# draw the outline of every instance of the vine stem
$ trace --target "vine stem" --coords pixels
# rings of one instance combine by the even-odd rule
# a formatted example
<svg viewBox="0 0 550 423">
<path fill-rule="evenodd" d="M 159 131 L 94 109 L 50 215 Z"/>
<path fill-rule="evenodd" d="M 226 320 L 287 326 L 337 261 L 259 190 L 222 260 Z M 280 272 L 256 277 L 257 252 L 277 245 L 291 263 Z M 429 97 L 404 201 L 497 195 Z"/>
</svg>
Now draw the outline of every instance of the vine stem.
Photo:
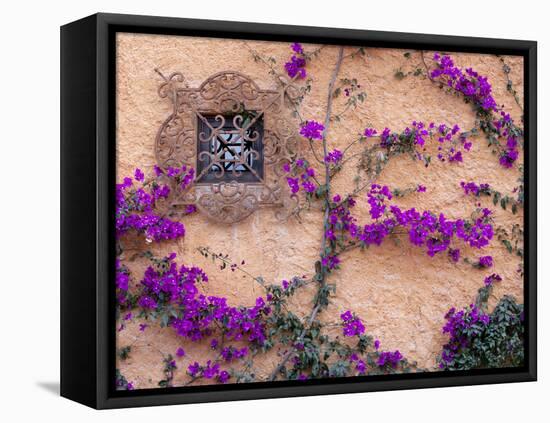
<svg viewBox="0 0 550 423">
<path fill-rule="evenodd" d="M 422 50 L 420 52 L 421 59 L 425 68 L 426 72 L 426 74 L 429 80 L 434 83 L 437 83 L 431 76 L 429 67 L 426 62 L 425 57 L 425 52 L 426 51 Z"/>
<path fill-rule="evenodd" d="M 327 105 L 324 123 L 324 129 L 322 134 L 323 138 L 323 149 L 325 158 L 328 154 L 327 141 L 327 137 L 329 130 L 331 119 L 332 107 L 334 91 L 334 86 L 342 64 L 344 48 L 340 46 L 336 63 L 329 85 L 327 97 Z M 326 235 L 326 227 L 328 220 L 330 209 L 330 168 L 329 163 L 325 163 L 325 182 L 326 186 L 325 197 L 325 209 L 323 225 L 323 235 L 321 252 L 321 256 L 325 254 L 327 240 Z M 301 332 L 296 342 L 301 342 L 307 331 L 307 327 L 311 326 L 317 315 L 322 304 L 317 300 L 307 320 L 307 324 Z M 274 381 L 282 369 L 296 350 L 293 346 L 284 356 L 280 363 L 274 369 L 269 378 L 270 381 Z M 325 272 L 321 267 L 321 279 L 319 282 L 318 292 L 324 289 L 326 276 Z"/>
</svg>

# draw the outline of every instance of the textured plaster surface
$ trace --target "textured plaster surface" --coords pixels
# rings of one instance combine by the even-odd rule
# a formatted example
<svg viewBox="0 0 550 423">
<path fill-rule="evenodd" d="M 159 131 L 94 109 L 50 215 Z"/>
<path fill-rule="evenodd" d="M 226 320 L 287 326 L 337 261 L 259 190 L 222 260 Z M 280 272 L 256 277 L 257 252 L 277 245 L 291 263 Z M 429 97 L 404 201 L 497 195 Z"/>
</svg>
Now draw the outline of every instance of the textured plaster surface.
<svg viewBox="0 0 550 423">
<path fill-rule="evenodd" d="M 461 307 L 471 303 L 488 272 L 497 272 L 504 278 L 494 291 L 490 304 L 494 305 L 503 294 L 510 294 L 523 302 L 523 280 L 518 272 L 519 258 L 509 254 L 495 238 L 490 246 L 481 251 L 470 249 L 458 242 L 463 257 L 475 259 L 481 255 L 493 255 L 495 266 L 490 271 L 476 270 L 466 263 L 451 263 L 446 255 L 429 258 L 423 249 L 412 246 L 404 236 L 364 251 L 354 250 L 341 256 L 343 265 L 329 277 L 338 286 L 331 305 L 319 318 L 334 323 L 346 308 L 355 311 L 366 323 L 368 333 L 379 339 L 384 350 L 398 349 L 410 360 L 416 360 L 420 367 L 433 369 L 445 338 L 441 331 L 446 311 L 452 306 Z M 225 70 L 234 70 L 249 75 L 261 88 L 275 89 L 277 84 L 264 63 L 254 61 L 247 45 L 263 56 L 275 57 L 279 70 L 291 54 L 287 43 L 260 42 L 167 36 L 118 34 L 117 46 L 117 179 L 131 175 L 135 166 L 150 172 L 155 163 L 154 142 L 158 129 L 170 112 L 171 104 L 158 96 L 157 89 L 162 80 L 155 68 L 166 74 L 182 71 L 189 86 L 196 87 L 212 74 Z M 222 270 L 195 249 L 205 245 L 215 252 L 228 254 L 236 264 L 245 259 L 244 268 L 253 275 L 260 275 L 271 284 L 296 275 L 312 276 L 314 262 L 318 259 L 322 230 L 322 213 L 314 208 L 303 212 L 301 220 L 278 221 L 270 209 L 260 210 L 241 222 L 230 225 L 218 225 L 198 214 L 185 218 L 186 235 L 183 240 L 153 246 L 156 255 L 177 252 L 179 262 L 202 267 L 211 279 L 204 287 L 205 293 L 226 296 L 231 304 L 251 305 L 264 291 L 243 273 Z M 405 50 L 367 48 L 365 57 L 345 58 L 339 77 L 356 78 L 368 96 L 364 103 L 345 114 L 340 122 L 333 122 L 328 136 L 329 148 L 344 149 L 366 127 L 402 129 L 415 120 L 459 125 L 464 130 L 474 126 L 475 117 L 470 105 L 440 89 L 426 78 L 409 76 L 399 81 L 394 75 L 397 68 L 407 72 L 421 66 L 420 53 L 412 50 L 409 60 L 404 57 Z M 421 184 L 427 187 L 427 193 L 415 193 L 395 201 L 399 206 L 443 212 L 451 218 L 467 218 L 476 207 L 476 200 L 465 196 L 459 185 L 460 180 L 486 182 L 502 193 L 512 193 L 519 176 L 517 168 L 507 170 L 501 167 L 482 136 L 472 138 L 473 147 L 461 164 L 447 164 L 434 160 L 429 168 L 404 156 L 393 159 L 380 176 L 379 182 L 394 188 L 406 188 Z M 193 344 L 180 338 L 169 328 L 162 328 L 151 322 L 144 332 L 139 331 L 140 319 L 135 319 L 117 333 L 118 347 L 132 345 L 131 357 L 117 364 L 123 374 L 139 388 L 155 387 L 163 377 L 162 357 L 182 345 L 188 354 L 177 362 L 174 383 L 179 386 L 188 380 L 185 371 L 189 363 L 215 357 L 205 344 Z M 337 47 L 326 46 L 307 67 L 313 88 L 302 104 L 301 113 L 304 118 L 323 121 L 326 108 L 327 86 L 337 58 Z M 493 55 L 453 54 L 457 65 L 471 67 L 489 78 L 498 104 L 504 104 L 516 122 L 520 122 L 522 112 L 506 89 L 506 78 L 499 58 Z M 344 194 L 353 189 L 357 161 L 352 159 L 334 181 L 333 192 Z M 517 215 L 493 206 L 489 199 L 480 199 L 481 205 L 494 208 L 495 226 L 510 228 L 513 223 L 523 224 L 522 208 Z M 521 57 L 503 57 L 511 69 L 510 76 L 522 100 L 523 96 L 523 65 Z M 313 290 L 306 287 L 292 302 L 299 316 L 309 314 Z M 269 374 L 277 360 L 277 348 L 269 356 L 255 360 L 259 377 Z M 361 195 L 354 212 L 360 222 L 369 223 L 366 197 Z M 137 260 L 129 264 L 137 283 L 147 263 Z M 334 112 L 339 114 L 344 108 L 344 96 L 335 100 Z M 347 152 L 350 156 L 360 152 L 365 144 L 357 144 Z M 428 142 L 428 151 L 435 157 L 437 148 Z M 305 45 L 310 52 L 319 46 Z M 345 54 L 353 52 L 354 48 L 345 48 Z M 138 244 L 138 250 L 150 247 Z"/>
</svg>

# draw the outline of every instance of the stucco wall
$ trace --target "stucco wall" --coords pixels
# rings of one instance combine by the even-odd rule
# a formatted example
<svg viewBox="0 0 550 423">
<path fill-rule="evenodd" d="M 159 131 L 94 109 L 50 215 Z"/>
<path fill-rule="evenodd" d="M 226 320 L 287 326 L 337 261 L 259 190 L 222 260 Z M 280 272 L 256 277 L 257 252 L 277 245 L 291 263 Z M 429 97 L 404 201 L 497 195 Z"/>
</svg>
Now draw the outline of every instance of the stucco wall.
<svg viewBox="0 0 550 423">
<path fill-rule="evenodd" d="M 399 349 L 409 360 L 416 360 L 421 367 L 432 368 L 446 338 L 441 333 L 445 312 L 452 306 L 463 307 L 471 302 L 488 272 L 474 269 L 465 263 L 452 264 L 446 255 L 429 258 L 423 249 L 411 246 L 405 238 L 400 242 L 385 241 L 383 246 L 342 254 L 343 267 L 329 278 L 338 285 L 330 308 L 319 317 L 326 321 L 336 321 L 340 312 L 351 308 L 365 321 L 368 333 L 379 339 L 384 349 Z M 135 166 L 151 172 L 154 162 L 154 141 L 159 127 L 170 113 L 171 104 L 157 95 L 157 88 L 162 81 L 155 68 L 166 74 L 182 72 L 190 86 L 198 86 L 210 75 L 223 70 L 234 70 L 248 75 L 265 89 L 278 87 L 265 64 L 254 61 L 244 41 L 129 34 L 118 34 L 117 42 L 117 179 L 131 175 Z M 230 303 L 251 305 L 264 291 L 239 272 L 224 271 L 196 251 L 197 246 L 208 246 L 215 252 L 228 254 L 236 262 L 246 261 L 245 270 L 270 282 L 278 282 L 296 275 L 312 275 L 322 235 L 321 212 L 313 209 L 304 212 L 301 221 L 292 218 L 282 223 L 275 218 L 273 210 L 263 209 L 236 225 L 218 225 L 198 214 L 184 218 L 187 233 L 183 240 L 156 246 L 158 254 L 177 252 L 179 261 L 202 267 L 211 279 L 204 287 L 206 293 L 227 296 Z M 343 149 L 366 127 L 404 129 L 413 119 L 458 125 L 465 130 L 474 126 L 475 117 L 470 105 L 440 90 L 427 79 L 412 76 L 399 80 L 394 76 L 396 69 L 413 70 L 420 59 L 419 53 L 412 51 L 409 60 L 404 57 L 406 50 L 366 48 L 366 55 L 345 59 L 339 77 L 357 78 L 369 98 L 357 108 L 349 111 L 340 122 L 333 122 L 328 136 L 329 148 Z M 428 168 L 406 156 L 395 158 L 382 173 L 379 182 L 394 188 L 405 188 L 418 184 L 426 185 L 427 193 L 415 193 L 395 201 L 399 206 L 443 212 L 451 218 L 467 218 L 476 206 L 476 200 L 465 196 L 458 184 L 462 180 L 488 183 L 499 192 L 509 193 L 517 186 L 518 167 L 508 170 L 501 167 L 482 136 L 474 137 L 472 152 L 464 154 L 464 162 L 459 164 L 442 163 L 436 160 Z M 119 346 L 133 345 L 130 358 L 117 364 L 123 374 L 139 388 L 156 387 L 162 376 L 162 353 L 173 353 L 184 342 L 170 330 L 151 325 L 143 332 L 138 331 L 140 320 L 133 320 L 117 336 Z M 301 113 L 304 118 L 322 121 L 325 113 L 328 82 L 336 60 L 337 48 L 328 46 L 306 67 L 313 80 L 312 90 L 302 104 Z M 504 280 L 495 288 L 491 304 L 506 293 L 523 302 L 523 280 L 517 270 L 520 259 L 511 255 L 495 239 L 481 254 L 461 244 L 462 256 L 474 259 L 480 255 L 492 255 L 495 263 L 493 270 L 501 275 Z M 491 55 L 452 54 L 458 65 L 472 67 L 489 78 L 498 104 L 503 104 L 517 122 L 521 122 L 521 110 L 506 89 L 506 78 L 499 58 Z M 262 55 L 276 57 L 280 70 L 290 55 L 289 43 L 254 42 L 249 41 L 248 45 Z M 204 362 L 209 353 L 205 347 L 185 342 L 186 357 L 178 360 L 175 385 L 186 381 L 185 367 L 199 356 Z M 345 193 L 352 190 L 357 161 L 351 160 L 334 182 L 334 192 Z M 520 57 L 504 57 L 511 70 L 510 76 L 519 95 L 523 99 L 523 63 Z M 523 224 L 522 209 L 516 214 L 494 207 L 495 226 L 511 227 L 513 223 Z M 299 315 L 309 313 L 313 290 L 306 288 L 293 302 Z M 365 195 L 359 197 L 354 213 L 362 223 L 370 221 Z M 259 372 L 269 373 L 275 360 L 274 353 L 257 364 Z M 129 265 L 137 276 L 146 264 L 138 260 Z M 341 96 L 333 104 L 336 113 L 342 110 L 345 97 Z M 434 156 L 438 153 L 432 143 L 428 143 L 428 151 Z M 358 153 L 363 146 L 357 144 L 348 154 Z M 483 198 L 480 205 L 493 207 L 489 199 Z M 307 51 L 317 46 L 305 45 Z"/>
</svg>

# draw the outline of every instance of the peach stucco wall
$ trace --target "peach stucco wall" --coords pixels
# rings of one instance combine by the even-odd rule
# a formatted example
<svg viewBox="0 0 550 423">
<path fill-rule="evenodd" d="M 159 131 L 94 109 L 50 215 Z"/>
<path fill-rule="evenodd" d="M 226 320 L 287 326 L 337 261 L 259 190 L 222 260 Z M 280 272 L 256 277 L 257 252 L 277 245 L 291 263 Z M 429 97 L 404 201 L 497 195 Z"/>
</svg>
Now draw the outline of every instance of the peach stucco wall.
<svg viewBox="0 0 550 423">
<path fill-rule="evenodd" d="M 331 305 L 320 317 L 323 321 L 337 321 L 339 313 L 347 309 L 355 311 L 366 323 L 368 333 L 380 339 L 383 349 L 399 349 L 408 359 L 417 361 L 420 367 L 432 368 L 446 338 L 441 333 L 444 313 L 452 306 L 461 307 L 471 303 L 488 272 L 474 269 L 465 263 L 452 264 L 446 255 L 429 258 L 423 249 L 412 247 L 404 237 L 361 252 L 357 250 L 342 255 L 343 267 L 329 278 L 338 286 Z M 166 74 L 181 72 L 190 86 L 198 86 L 209 76 L 222 70 L 234 70 L 248 75 L 264 89 L 277 89 L 277 84 L 264 63 L 254 61 L 248 47 L 263 55 L 275 57 L 279 70 L 290 55 L 289 44 L 245 41 L 150 35 L 119 34 L 117 41 L 117 145 L 118 179 L 132 174 L 135 166 L 150 172 L 155 163 L 154 143 L 158 128 L 170 113 L 170 102 L 157 96 L 157 88 L 162 81 L 155 68 Z M 211 280 L 204 287 L 206 293 L 227 296 L 231 304 L 251 305 L 263 292 L 252 280 L 237 272 L 224 271 L 197 252 L 196 247 L 207 246 L 216 252 L 229 254 L 235 262 L 247 261 L 243 268 L 273 284 L 296 275 L 312 275 L 322 235 L 321 212 L 314 207 L 303 212 L 301 221 L 293 218 L 281 223 L 269 208 L 260 210 L 241 222 L 231 225 L 218 225 L 198 214 L 185 218 L 186 237 L 182 240 L 155 246 L 157 254 L 177 252 L 179 261 L 203 267 Z M 357 108 L 349 111 L 340 122 L 333 122 L 328 135 L 329 148 L 343 149 L 366 127 L 402 129 L 414 120 L 452 124 L 468 129 L 475 125 L 475 117 L 470 105 L 440 90 L 426 78 L 412 76 L 399 80 L 394 76 L 396 69 L 413 70 L 420 59 L 419 52 L 412 51 L 409 60 L 404 57 L 405 50 L 367 48 L 365 55 L 344 59 L 339 78 L 357 78 L 369 98 Z M 443 212 L 451 218 L 467 218 L 476 206 L 476 200 L 465 196 L 458 184 L 462 180 L 488 183 L 498 191 L 509 194 L 517 185 L 519 170 L 501 168 L 483 136 L 477 136 L 461 164 L 441 163 L 435 159 L 427 169 L 419 162 L 404 156 L 393 159 L 382 173 L 379 182 L 394 188 L 405 188 L 420 184 L 427 186 L 427 193 L 415 193 L 395 201 L 398 205 Z M 186 382 L 185 370 L 190 360 L 205 360 L 209 353 L 203 345 L 193 345 L 178 338 L 171 329 L 163 329 L 153 324 L 143 332 L 138 331 L 140 320 L 134 320 L 117 334 L 119 346 L 132 345 L 131 358 L 118 364 L 124 375 L 138 387 L 155 387 L 162 377 L 162 353 L 172 353 L 183 344 L 188 356 L 178 360 L 175 385 Z M 303 118 L 323 121 L 325 112 L 328 83 L 336 61 L 337 47 L 326 46 L 306 68 L 313 79 L 311 92 L 300 107 Z M 452 54 L 459 66 L 470 66 L 490 78 L 497 103 L 503 104 L 517 122 L 521 121 L 521 110 L 506 89 L 506 78 L 499 58 L 492 55 Z M 494 270 L 504 278 L 495 289 L 490 305 L 506 293 L 523 302 L 523 280 L 518 272 L 519 258 L 509 254 L 496 239 L 481 254 L 492 255 L 495 262 Z M 353 189 L 357 160 L 351 160 L 334 182 L 334 192 L 345 193 Z M 511 78 L 521 99 L 523 95 L 523 65 L 521 57 L 504 57 L 511 70 Z M 522 224 L 522 208 L 517 215 L 495 207 L 495 225 L 509 228 L 515 223 Z M 313 290 L 306 288 L 292 301 L 297 313 L 304 316 L 311 308 Z M 355 212 L 361 223 L 370 220 L 365 195 L 359 197 Z M 259 377 L 269 373 L 273 366 L 276 351 L 256 364 Z M 475 259 L 480 253 L 461 245 L 462 256 Z M 138 260 L 130 265 L 136 276 L 143 270 L 145 263 Z M 334 112 L 342 111 L 344 96 L 335 100 Z M 493 207 L 489 199 L 481 199 L 481 206 Z M 358 153 L 363 146 L 358 144 L 348 154 Z M 427 149 L 435 156 L 437 151 L 431 144 Z M 310 51 L 318 46 L 304 45 Z M 345 55 L 355 50 L 347 47 Z"/>
</svg>

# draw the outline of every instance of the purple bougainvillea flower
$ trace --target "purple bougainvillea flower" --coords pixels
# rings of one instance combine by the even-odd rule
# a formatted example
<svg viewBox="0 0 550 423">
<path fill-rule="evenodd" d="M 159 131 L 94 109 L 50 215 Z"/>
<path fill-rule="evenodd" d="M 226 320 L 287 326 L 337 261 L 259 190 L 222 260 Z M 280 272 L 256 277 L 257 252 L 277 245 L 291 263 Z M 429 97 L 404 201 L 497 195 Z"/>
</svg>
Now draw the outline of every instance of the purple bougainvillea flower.
<svg viewBox="0 0 550 423">
<path fill-rule="evenodd" d="M 154 166 L 154 172 L 157 177 L 165 173 L 164 172 L 159 166 L 155 165 Z"/>
<path fill-rule="evenodd" d="M 339 163 L 342 159 L 343 158 L 343 154 L 340 150 L 336 149 L 332 150 L 334 151 L 329 152 L 325 158 L 324 159 L 325 163 L 331 163 L 335 165 Z"/>
<path fill-rule="evenodd" d="M 492 267 L 493 265 L 493 260 L 492 256 L 483 256 L 479 258 L 479 266 L 486 268 Z"/>
<path fill-rule="evenodd" d="M 135 180 L 142 182 L 144 181 L 144 173 L 140 170 L 142 169 L 137 168 L 136 167 L 134 177 L 135 175 Z"/>
<path fill-rule="evenodd" d="M 185 208 L 184 213 L 187 215 L 195 213 L 197 211 L 197 207 L 196 206 L 192 204 L 187 204 Z"/>
<path fill-rule="evenodd" d="M 397 350 L 393 352 L 387 351 L 385 351 L 381 352 L 377 361 L 377 366 L 382 367 L 388 364 L 392 366 L 391 367 L 395 368 L 403 358 L 402 354 Z"/>
<path fill-rule="evenodd" d="M 340 260 L 337 256 L 333 255 L 334 256 L 327 256 L 323 257 L 321 261 L 323 266 L 327 268 L 329 270 L 331 270 L 335 268 L 339 265 L 340 261 Z"/>
<path fill-rule="evenodd" d="M 458 262 L 460 259 L 460 250 L 458 249 L 452 249 L 452 248 L 448 250 L 448 252 L 449 256 L 453 262 Z"/>
<path fill-rule="evenodd" d="M 344 323 L 343 328 L 343 334 L 349 337 L 361 335 L 365 332 L 365 327 L 359 318 L 353 315 L 350 310 L 345 311 L 347 312 L 342 313 L 340 317 Z"/>
<path fill-rule="evenodd" d="M 449 162 L 463 162 L 463 158 L 462 153 L 461 151 L 457 151 L 456 153 L 449 155 Z"/>
<path fill-rule="evenodd" d="M 302 184 L 302 186 L 307 193 L 311 193 L 315 192 L 316 189 L 315 184 L 310 181 L 303 181 Z"/>
<path fill-rule="evenodd" d="M 210 379 L 218 375 L 220 371 L 220 366 L 218 363 L 212 364 L 211 360 L 208 360 L 206 365 L 202 370 L 203 377 L 207 379 Z"/>
<path fill-rule="evenodd" d="M 304 58 L 293 55 L 290 60 L 291 61 L 286 62 L 284 66 L 287 73 L 290 78 L 294 78 L 297 77 L 301 79 L 305 78 L 307 74 L 305 68 L 306 62 Z"/>
<path fill-rule="evenodd" d="M 502 277 L 499 275 L 495 273 L 493 273 L 485 278 L 484 281 L 485 286 L 489 286 L 493 285 L 493 283 L 502 281 Z"/>
<path fill-rule="evenodd" d="M 324 125 L 323 125 L 315 121 L 308 121 L 301 127 L 300 133 L 304 138 L 322 140 L 323 137 L 321 132 L 325 129 Z"/>
<path fill-rule="evenodd" d="M 519 154 L 518 150 L 514 149 L 510 149 L 506 151 L 500 156 L 500 157 L 499 161 L 502 166 L 507 168 L 511 168 L 517 159 L 519 155 Z"/>
<path fill-rule="evenodd" d="M 188 374 L 192 377 L 197 377 L 201 371 L 201 368 L 198 362 L 194 362 L 194 363 L 189 365 L 188 368 Z"/>
<path fill-rule="evenodd" d="M 299 181 L 297 178 L 287 177 L 287 182 L 289 187 L 290 187 L 292 194 L 296 194 L 299 190 Z"/>
<path fill-rule="evenodd" d="M 377 133 L 376 129 L 372 128 L 366 128 L 364 131 L 364 136 L 368 138 L 373 137 L 376 135 L 377 135 Z"/>
<path fill-rule="evenodd" d="M 291 49 L 296 53 L 299 54 L 303 54 L 303 48 L 301 44 L 297 42 L 296 42 L 291 45 Z"/>
<path fill-rule="evenodd" d="M 185 352 L 183 348 L 181 347 L 179 347 L 176 352 L 176 356 L 179 357 L 183 357 L 185 356 Z"/>
<path fill-rule="evenodd" d="M 157 307 L 157 302 L 152 298 L 148 296 L 142 296 L 138 301 L 138 305 L 146 309 L 156 309 Z"/>
<path fill-rule="evenodd" d="M 218 381 L 223 384 L 227 382 L 230 378 L 230 374 L 226 371 L 224 370 L 220 372 L 218 376 Z"/>
<path fill-rule="evenodd" d="M 351 311 L 349 310 L 348 310 L 343 313 L 342 313 L 340 317 L 344 322 L 351 321 L 349 320 L 353 319 L 353 315 Z"/>
<path fill-rule="evenodd" d="M 125 177 L 123 181 L 122 187 L 123 186 L 125 188 L 129 188 L 133 183 L 132 179 L 128 177 Z"/>
</svg>

